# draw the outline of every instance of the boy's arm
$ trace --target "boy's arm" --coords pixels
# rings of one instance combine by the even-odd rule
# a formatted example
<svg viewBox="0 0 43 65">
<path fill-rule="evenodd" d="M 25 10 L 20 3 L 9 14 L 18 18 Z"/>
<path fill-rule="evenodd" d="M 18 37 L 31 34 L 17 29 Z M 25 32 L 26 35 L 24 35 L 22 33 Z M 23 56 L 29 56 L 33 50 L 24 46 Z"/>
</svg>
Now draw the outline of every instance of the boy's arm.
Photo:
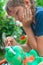
<svg viewBox="0 0 43 65">
<path fill-rule="evenodd" d="M 0 65 L 2 65 L 2 64 L 7 62 L 6 59 L 4 59 L 0 61 Z"/>
<path fill-rule="evenodd" d="M 25 44 L 20 44 L 15 41 L 15 38 L 14 41 L 14 46 L 17 45 L 22 47 L 25 52 L 28 52 L 31 48 L 27 45 L 27 41 Z"/>
<path fill-rule="evenodd" d="M 10 36 L 6 38 L 4 44 L 5 42 L 5 46 L 13 46 L 17 45 L 22 47 L 25 52 L 26 50 L 26 52 L 30 50 L 31 48 L 26 44 L 27 42 L 24 44 L 20 44 L 17 42 L 16 41 L 13 37 Z"/>
<path fill-rule="evenodd" d="M 37 42 L 32 30 L 30 25 L 28 26 L 23 25 L 23 27 L 28 37 L 29 43 L 29 45 L 32 47 L 30 48 L 37 49 Z"/>
<path fill-rule="evenodd" d="M 24 45 L 20 45 L 23 49 L 25 52 L 29 52 L 31 49 L 31 47 L 26 44 L 22 44 Z"/>
</svg>

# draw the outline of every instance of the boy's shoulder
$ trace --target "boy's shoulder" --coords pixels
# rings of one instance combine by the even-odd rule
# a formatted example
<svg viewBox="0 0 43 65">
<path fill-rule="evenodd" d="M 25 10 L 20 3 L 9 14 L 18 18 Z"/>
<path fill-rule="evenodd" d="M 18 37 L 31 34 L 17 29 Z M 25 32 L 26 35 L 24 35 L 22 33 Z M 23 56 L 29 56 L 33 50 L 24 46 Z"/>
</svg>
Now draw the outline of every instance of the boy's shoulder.
<svg viewBox="0 0 43 65">
<path fill-rule="evenodd" d="M 43 11 L 43 7 L 39 6 L 40 7 L 36 7 L 36 14 L 37 14 L 42 11 Z"/>
</svg>

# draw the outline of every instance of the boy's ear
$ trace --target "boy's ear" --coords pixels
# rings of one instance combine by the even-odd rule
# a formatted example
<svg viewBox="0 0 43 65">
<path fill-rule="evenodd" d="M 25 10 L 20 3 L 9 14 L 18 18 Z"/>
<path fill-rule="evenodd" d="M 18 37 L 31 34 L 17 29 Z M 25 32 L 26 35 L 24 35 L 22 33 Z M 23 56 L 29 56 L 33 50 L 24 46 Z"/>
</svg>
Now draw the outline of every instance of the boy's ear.
<svg viewBox="0 0 43 65">
<path fill-rule="evenodd" d="M 25 3 L 28 4 L 29 4 L 30 0 L 25 0 Z"/>
</svg>

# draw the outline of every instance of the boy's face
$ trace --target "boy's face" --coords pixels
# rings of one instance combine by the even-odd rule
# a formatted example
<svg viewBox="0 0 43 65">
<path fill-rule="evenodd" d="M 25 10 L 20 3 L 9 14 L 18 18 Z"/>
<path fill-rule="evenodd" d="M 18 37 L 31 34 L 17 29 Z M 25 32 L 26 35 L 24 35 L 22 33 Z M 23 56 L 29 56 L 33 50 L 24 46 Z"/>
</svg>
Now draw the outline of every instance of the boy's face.
<svg viewBox="0 0 43 65">
<path fill-rule="evenodd" d="M 29 24 L 32 19 L 33 15 L 32 14 L 31 7 L 31 3 L 28 4 L 30 5 L 26 5 L 26 4 L 23 6 L 17 6 L 13 8 L 13 7 L 9 10 L 11 10 L 10 15 L 14 17 L 16 17 L 14 18 L 22 22 L 27 22 L 27 20 Z"/>
</svg>

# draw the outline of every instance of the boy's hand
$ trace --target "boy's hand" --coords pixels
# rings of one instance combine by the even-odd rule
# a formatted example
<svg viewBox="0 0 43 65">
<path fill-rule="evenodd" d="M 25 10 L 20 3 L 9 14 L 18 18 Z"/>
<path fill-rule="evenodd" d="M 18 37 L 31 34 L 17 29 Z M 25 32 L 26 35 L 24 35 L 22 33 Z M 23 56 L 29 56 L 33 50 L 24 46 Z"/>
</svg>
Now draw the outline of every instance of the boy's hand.
<svg viewBox="0 0 43 65">
<path fill-rule="evenodd" d="M 6 38 L 4 44 L 5 42 L 5 46 L 12 46 L 19 45 L 15 40 L 13 37 L 10 36 Z"/>
<path fill-rule="evenodd" d="M 8 37 L 6 38 L 4 44 L 5 42 L 5 46 L 13 46 L 14 44 L 14 38 L 12 37 Z"/>
<path fill-rule="evenodd" d="M 31 9 L 31 5 L 29 6 L 25 6 L 23 16 L 22 23 L 25 25 L 30 25 L 32 21 L 33 17 Z"/>
</svg>

